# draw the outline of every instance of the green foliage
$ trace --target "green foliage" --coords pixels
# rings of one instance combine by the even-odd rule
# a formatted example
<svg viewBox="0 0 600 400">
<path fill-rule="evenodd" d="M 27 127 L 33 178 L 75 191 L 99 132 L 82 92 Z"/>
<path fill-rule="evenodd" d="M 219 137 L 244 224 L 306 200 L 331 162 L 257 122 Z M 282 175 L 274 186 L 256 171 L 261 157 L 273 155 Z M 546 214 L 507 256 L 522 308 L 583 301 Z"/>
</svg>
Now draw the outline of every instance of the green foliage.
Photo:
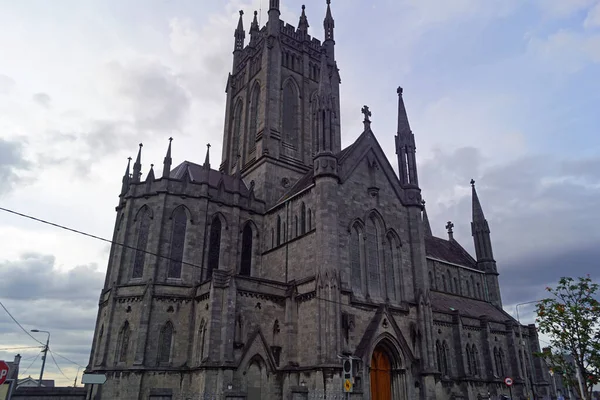
<svg viewBox="0 0 600 400">
<path fill-rule="evenodd" d="M 540 332 L 548 335 L 551 340 L 551 348 L 545 349 L 542 355 L 555 372 L 562 374 L 566 384 L 577 389 L 581 398 L 590 400 L 594 384 L 598 384 L 600 377 L 600 302 L 596 299 L 599 285 L 593 282 L 589 276 L 576 279 L 565 277 L 561 278 L 556 288 L 545 288 L 553 296 L 543 300 L 537 304 L 537 322 Z M 577 370 L 581 371 L 581 386 L 578 377 Z"/>
</svg>

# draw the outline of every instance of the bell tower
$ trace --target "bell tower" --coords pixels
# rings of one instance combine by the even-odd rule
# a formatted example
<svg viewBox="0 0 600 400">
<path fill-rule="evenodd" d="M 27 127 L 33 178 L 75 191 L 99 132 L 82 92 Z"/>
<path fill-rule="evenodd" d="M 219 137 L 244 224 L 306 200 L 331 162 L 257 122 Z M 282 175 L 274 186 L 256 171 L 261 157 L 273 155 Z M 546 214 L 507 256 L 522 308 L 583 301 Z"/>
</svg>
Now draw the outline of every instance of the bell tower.
<svg viewBox="0 0 600 400">
<path fill-rule="evenodd" d="M 341 81 L 334 56 L 333 19 L 329 0 L 325 11 L 324 28 L 325 42 L 310 36 L 308 19 L 303 5 L 297 27 L 281 20 L 279 0 L 270 0 L 266 26 L 259 28 L 255 12 L 250 31 L 250 41 L 246 46 L 242 11 L 234 35 L 233 67 L 228 77 L 226 88 L 227 98 L 224 128 L 222 162 L 220 170 L 229 175 L 234 175 L 240 162 L 241 175 L 248 185 L 253 180 L 255 195 L 273 205 L 298 179 L 311 170 L 317 149 L 319 94 L 319 84 L 322 74 L 321 54 L 324 50 L 327 55 L 327 68 L 330 73 L 332 111 L 336 116 L 335 125 L 331 127 L 332 135 L 331 151 L 335 154 L 341 150 L 339 85 Z"/>
</svg>

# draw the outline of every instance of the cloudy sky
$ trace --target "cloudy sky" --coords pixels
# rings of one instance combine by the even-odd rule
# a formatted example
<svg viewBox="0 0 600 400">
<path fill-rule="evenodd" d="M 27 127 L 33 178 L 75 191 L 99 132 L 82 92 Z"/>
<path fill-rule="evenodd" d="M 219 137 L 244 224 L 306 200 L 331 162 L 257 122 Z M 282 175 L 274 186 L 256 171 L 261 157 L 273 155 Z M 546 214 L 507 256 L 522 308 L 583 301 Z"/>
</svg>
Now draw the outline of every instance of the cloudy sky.
<svg viewBox="0 0 600 400">
<path fill-rule="evenodd" d="M 457 239 L 470 250 L 470 179 L 474 177 L 490 225 L 506 309 L 511 313 L 517 303 L 541 298 L 544 286 L 555 283 L 560 276 L 598 275 L 596 261 L 599 257 L 600 142 L 598 138 L 600 83 L 600 0 L 379 0 L 375 1 L 333 0 L 338 61 L 341 72 L 343 144 L 348 146 L 361 132 L 361 105 L 370 105 L 374 132 L 392 161 L 397 85 L 403 86 L 411 124 L 417 140 L 420 179 L 435 234 L 445 236 L 444 223 L 453 220 Z M 135 156 L 138 142 L 143 142 L 143 172 L 147 172 L 151 163 L 161 164 L 169 137 L 173 136 L 174 162 L 203 160 L 206 143 L 211 143 L 214 163 L 220 158 L 226 81 L 239 8 L 245 10 L 246 28 L 260 0 L 104 0 L 45 2 L 40 0 L 0 1 L 0 206 L 109 238 L 112 233 L 120 182 L 128 156 Z M 82 365 L 87 365 L 98 300 L 107 261 L 107 244 L 0 211 L 0 299 L 25 328 L 52 331 L 51 350 Z M 0 310 L 0 359 L 10 359 L 19 351 L 24 357 L 20 371 L 37 376 L 40 365 L 37 348 L 15 349 L 37 345 Z M 306 0 L 311 35 L 321 38 L 325 0 Z M 65 379 L 49 357 L 46 376 L 71 385 L 78 367 L 56 355 Z M 296 26 L 302 0 L 282 0 L 282 18 Z M 533 320 L 523 307 L 526 323 Z M 267 19 L 263 0 L 262 24 Z"/>
</svg>

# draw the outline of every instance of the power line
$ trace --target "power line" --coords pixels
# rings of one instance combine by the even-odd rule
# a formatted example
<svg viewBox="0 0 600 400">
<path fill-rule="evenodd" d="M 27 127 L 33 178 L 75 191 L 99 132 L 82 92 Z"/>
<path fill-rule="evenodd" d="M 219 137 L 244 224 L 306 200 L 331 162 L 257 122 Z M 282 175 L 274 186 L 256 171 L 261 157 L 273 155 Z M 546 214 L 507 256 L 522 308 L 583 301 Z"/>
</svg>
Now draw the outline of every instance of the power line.
<svg viewBox="0 0 600 400">
<path fill-rule="evenodd" d="M 56 352 L 54 352 L 55 355 L 73 364 L 85 369 L 86 367 L 74 361 L 73 361 L 66 357 Z"/>
<path fill-rule="evenodd" d="M 42 345 L 44 345 L 44 343 L 43 343 L 38 340 L 27 331 L 12 315 L 0 300 L 0 305 L 6 312 L 15 323 L 31 338 L 38 343 Z"/>
<path fill-rule="evenodd" d="M 49 349 L 50 354 L 53 361 L 58 370 L 66 379 L 71 380 L 71 378 L 67 377 L 61 369 L 57 362 L 56 361 L 52 351 Z"/>
<path fill-rule="evenodd" d="M 35 362 L 38 359 L 41 352 L 40 353 L 39 352 L 35 358 L 25 370 L 24 372 L 23 370 L 23 373 L 24 375 Z"/>
</svg>

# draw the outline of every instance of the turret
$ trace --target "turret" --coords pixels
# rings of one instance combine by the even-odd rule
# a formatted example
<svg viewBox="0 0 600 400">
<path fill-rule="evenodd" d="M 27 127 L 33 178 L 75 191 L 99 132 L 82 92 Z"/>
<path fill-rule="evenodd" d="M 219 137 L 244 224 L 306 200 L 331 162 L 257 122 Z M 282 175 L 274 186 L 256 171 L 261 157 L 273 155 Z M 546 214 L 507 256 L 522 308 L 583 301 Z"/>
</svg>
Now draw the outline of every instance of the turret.
<svg viewBox="0 0 600 400">
<path fill-rule="evenodd" d="M 485 274 L 487 294 L 487 300 L 498 307 L 502 307 L 498 278 L 497 266 L 493 255 L 489 225 L 484 215 L 482 207 L 479 200 L 475 186 L 475 181 L 471 179 L 472 193 L 472 221 L 471 225 L 472 233 L 476 255 L 478 269 L 482 270 Z"/>
<path fill-rule="evenodd" d="M 140 143 L 138 152 L 136 160 L 133 167 L 133 173 L 131 181 L 134 183 L 136 183 L 140 182 L 141 176 L 141 153 L 143 145 L 144 144 Z"/>
<path fill-rule="evenodd" d="M 170 176 L 170 172 L 172 164 L 171 151 L 171 143 L 173 139 L 171 136 L 169 139 L 169 143 L 166 155 L 163 162 L 163 171 L 162 176 L 163 178 L 167 178 Z"/>
<path fill-rule="evenodd" d="M 238 64 L 241 53 L 244 47 L 245 36 L 245 32 L 243 26 L 243 10 L 240 10 L 239 13 L 240 17 L 239 18 L 238 25 L 234 33 L 234 39 L 235 37 L 234 46 L 234 52 L 233 50 L 234 58 L 234 71 L 235 73 L 235 68 Z"/>
<path fill-rule="evenodd" d="M 314 166 L 315 178 L 322 175 L 337 176 L 337 160 L 334 154 L 335 120 L 337 116 L 334 110 L 330 78 L 330 72 L 327 60 L 327 55 L 324 49 L 321 54 L 321 64 L 320 79 L 318 93 L 318 106 L 316 111 L 317 131 L 317 139 L 316 154 L 314 160 Z"/>
<path fill-rule="evenodd" d="M 334 28 L 335 26 L 331 11 L 331 5 L 330 7 L 331 0 L 327 0 L 327 6 L 326 15 L 324 21 L 324 40 L 323 45 L 327 51 L 328 56 L 333 63 L 334 58 L 335 60 L 334 53 L 334 47 L 335 43 L 334 36 Z"/>
<path fill-rule="evenodd" d="M 280 28 L 280 11 L 279 0 L 269 0 L 268 21 L 267 25 L 268 27 L 268 31 L 269 35 L 274 36 L 278 36 Z"/>
<path fill-rule="evenodd" d="M 398 125 L 396 138 L 396 152 L 398 159 L 398 166 L 400 183 L 406 194 L 406 201 L 407 205 L 414 205 L 421 206 L 420 190 L 418 180 L 416 160 L 416 150 L 415 139 L 410 127 L 406 110 L 403 99 L 403 89 L 399 86 L 397 90 L 398 98 Z"/>
</svg>

